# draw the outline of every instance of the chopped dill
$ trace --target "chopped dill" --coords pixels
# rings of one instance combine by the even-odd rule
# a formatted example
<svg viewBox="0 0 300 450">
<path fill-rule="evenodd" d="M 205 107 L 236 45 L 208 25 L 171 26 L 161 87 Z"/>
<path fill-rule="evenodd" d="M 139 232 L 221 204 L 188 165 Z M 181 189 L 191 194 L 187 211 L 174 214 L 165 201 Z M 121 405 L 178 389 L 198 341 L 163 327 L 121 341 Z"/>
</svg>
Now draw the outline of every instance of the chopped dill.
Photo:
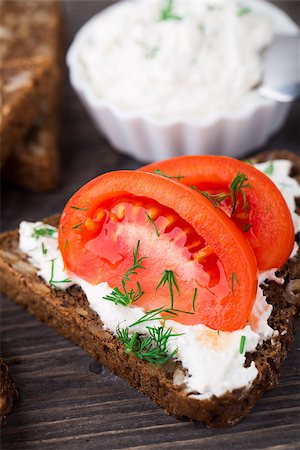
<svg viewBox="0 0 300 450">
<path fill-rule="evenodd" d="M 164 286 L 167 282 L 168 283 L 171 301 L 171 308 L 173 308 L 174 304 L 174 298 L 173 285 L 176 289 L 179 296 L 180 295 L 180 291 L 175 277 L 176 273 L 171 270 L 165 270 L 161 279 L 156 288 L 156 290 L 158 290 L 160 286 Z"/>
<path fill-rule="evenodd" d="M 80 223 L 79 223 L 73 226 L 73 229 L 79 229 L 77 230 L 82 231 L 81 226 L 85 223 L 82 222 Z"/>
<path fill-rule="evenodd" d="M 235 295 L 234 292 L 234 285 L 235 281 L 238 285 L 240 285 L 239 280 L 237 278 L 235 273 L 233 272 L 232 271 L 231 278 L 231 291 L 233 296 Z"/>
<path fill-rule="evenodd" d="M 274 171 L 274 167 L 273 160 L 264 171 L 264 174 L 269 175 L 271 175 Z"/>
<path fill-rule="evenodd" d="M 158 237 L 160 236 L 157 228 L 153 220 L 150 215 L 146 212 L 145 211 L 146 217 L 147 215 L 148 220 L 152 226 L 155 232 Z"/>
<path fill-rule="evenodd" d="M 54 275 L 54 269 L 55 259 L 52 259 L 51 262 L 51 272 L 50 277 L 49 284 L 55 286 L 55 284 L 66 283 L 70 283 L 72 280 L 69 278 L 68 278 L 61 280 L 57 280 L 57 281 L 53 279 Z"/>
<path fill-rule="evenodd" d="M 194 293 L 192 301 L 192 308 L 195 313 L 195 303 L 197 295 L 197 288 L 195 288 L 194 291 Z"/>
<path fill-rule="evenodd" d="M 166 4 L 161 10 L 159 19 L 160 21 L 171 20 L 175 20 L 179 21 L 182 20 L 182 17 L 175 14 L 174 11 L 174 0 L 166 0 Z"/>
<path fill-rule="evenodd" d="M 153 173 L 157 174 L 158 175 L 162 176 L 168 179 L 178 179 L 176 180 L 180 182 L 180 180 L 184 178 L 184 176 L 176 175 L 178 176 L 172 176 L 165 174 L 159 169 L 155 169 Z"/>
<path fill-rule="evenodd" d="M 42 253 L 45 257 L 47 255 L 47 251 L 48 251 L 43 241 L 42 243 Z"/>
<path fill-rule="evenodd" d="M 165 329 L 164 325 L 156 327 L 152 327 L 148 326 L 146 327 L 149 333 L 149 336 L 141 336 L 136 332 L 131 336 L 129 336 L 129 328 L 127 327 L 122 329 L 118 327 L 116 331 L 119 339 L 123 344 L 126 352 L 128 354 L 132 352 L 136 357 L 140 359 L 156 365 L 161 365 L 165 363 L 173 357 L 177 352 L 176 348 L 172 353 L 168 349 L 168 342 L 170 338 L 180 335 L 178 334 L 172 334 L 172 327 Z"/>
<path fill-rule="evenodd" d="M 197 186 L 191 185 L 190 184 L 190 188 L 198 192 L 204 196 L 216 207 L 220 207 L 220 205 L 226 198 L 231 198 L 232 202 L 232 207 L 231 216 L 233 216 L 237 206 L 237 198 L 238 194 L 241 194 L 243 199 L 243 207 L 247 215 L 249 207 L 245 190 L 247 188 L 252 188 L 245 174 L 238 172 L 237 174 L 231 183 L 229 187 L 230 192 L 228 193 L 223 192 L 216 194 L 212 194 L 208 192 L 200 190 Z"/>
<path fill-rule="evenodd" d="M 55 236 L 53 236 L 57 233 L 57 229 L 55 228 L 50 227 L 46 225 L 41 225 L 35 228 L 31 236 L 38 240 L 41 237 L 48 237 L 55 238 Z"/>
<path fill-rule="evenodd" d="M 64 244 L 63 250 L 64 249 L 65 250 L 69 244 L 69 240 L 67 239 Z"/>
<path fill-rule="evenodd" d="M 138 258 L 138 254 L 140 245 L 140 239 L 137 244 L 136 249 L 132 251 L 133 259 L 133 264 L 127 271 L 121 281 L 122 286 L 122 290 L 117 287 L 114 288 L 111 294 L 105 296 L 104 299 L 114 302 L 117 305 L 127 306 L 136 301 L 141 297 L 144 293 L 139 282 L 137 282 L 137 290 L 132 289 L 131 288 L 129 292 L 126 287 L 127 282 L 130 281 L 130 275 L 137 275 L 137 269 L 146 269 L 142 264 L 146 256 Z"/>
<path fill-rule="evenodd" d="M 77 210 L 86 211 L 88 208 L 73 206 L 75 205 L 71 205 L 70 208 Z"/>
<path fill-rule="evenodd" d="M 243 224 L 243 232 L 245 233 L 249 231 L 251 229 L 252 225 L 251 223 L 247 224 Z"/>
<path fill-rule="evenodd" d="M 239 353 L 242 354 L 244 353 L 245 348 L 246 336 L 242 335 L 240 339 Z"/>
<path fill-rule="evenodd" d="M 237 16 L 242 17 L 252 12 L 252 9 L 249 7 L 244 7 L 238 10 L 240 11 L 237 12 Z"/>
</svg>

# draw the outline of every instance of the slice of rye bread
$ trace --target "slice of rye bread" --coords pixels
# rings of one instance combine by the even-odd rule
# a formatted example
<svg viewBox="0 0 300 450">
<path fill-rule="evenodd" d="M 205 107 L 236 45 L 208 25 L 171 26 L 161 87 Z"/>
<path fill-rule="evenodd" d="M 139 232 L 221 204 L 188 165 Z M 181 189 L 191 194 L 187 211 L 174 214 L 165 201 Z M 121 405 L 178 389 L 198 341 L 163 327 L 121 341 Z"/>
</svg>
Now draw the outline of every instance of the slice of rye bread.
<svg viewBox="0 0 300 450">
<path fill-rule="evenodd" d="M 60 117 L 59 108 L 62 79 L 64 68 L 63 56 L 64 52 L 63 44 L 63 33 L 61 9 L 58 0 L 39 1 L 33 0 L 23 1 L 10 0 L 2 2 L 2 28 L 0 36 L 0 57 L 4 65 L 10 62 L 11 58 L 15 59 L 44 57 L 50 60 L 51 66 L 55 67 L 56 75 L 49 80 L 46 98 L 41 98 L 41 112 L 27 131 L 25 137 L 13 146 L 5 170 L 5 178 L 20 186 L 38 191 L 45 192 L 56 188 L 60 177 L 59 162 L 59 145 L 58 141 Z"/>
<path fill-rule="evenodd" d="M 15 145 L 11 154 L 8 158 L 4 170 L 4 176 L 7 181 L 29 189 L 41 192 L 47 192 L 52 190 L 57 187 L 60 177 L 60 157 L 58 149 L 59 145 L 59 126 L 58 122 L 59 112 L 59 87 L 54 80 L 49 87 L 49 97 L 40 103 L 43 110 L 41 116 L 29 130 L 21 141 Z"/>
<path fill-rule="evenodd" d="M 40 58 L 21 60 L 13 60 L 0 67 L 1 92 L 0 105 L 1 110 L 0 123 L 1 157 L 0 161 L 2 166 L 12 149 L 14 144 L 22 139 L 31 124 L 41 112 L 41 98 L 47 97 L 48 86 L 51 79 L 56 76 L 56 68 L 52 66 L 50 59 Z"/>
<path fill-rule="evenodd" d="M 270 281 L 264 288 L 269 303 L 274 306 L 269 322 L 270 326 L 279 332 L 278 338 L 264 342 L 253 354 L 247 354 L 246 365 L 253 360 L 258 370 L 258 375 L 249 390 L 242 388 L 227 393 L 220 397 L 213 397 L 207 400 L 198 400 L 186 394 L 184 385 L 175 385 L 172 380 L 175 369 L 183 370 L 179 362 L 171 362 L 161 368 L 138 359 L 132 354 L 126 354 L 120 341 L 110 332 L 103 329 L 101 321 L 95 312 L 91 310 L 84 293 L 79 287 L 74 286 L 65 291 L 60 291 L 50 287 L 36 275 L 36 270 L 27 260 L 26 256 L 18 249 L 18 231 L 12 231 L 0 235 L 0 290 L 6 295 L 25 307 L 29 312 L 87 351 L 90 355 L 160 405 L 170 415 L 202 421 L 209 427 L 224 427 L 233 425 L 244 418 L 267 389 L 277 384 L 280 367 L 294 338 L 295 324 L 300 306 L 300 251 L 280 269 L 279 273 L 285 280 L 283 285 Z M 276 158 L 287 157 L 294 160 L 293 173 L 300 181 L 300 160 L 292 155 L 278 152 L 271 155 Z M 44 221 L 57 226 L 59 218 L 59 214 Z M 298 201 L 297 209 L 300 214 L 300 205 Z"/>
<path fill-rule="evenodd" d="M 3 426 L 6 421 L 6 417 L 10 412 L 12 408 L 14 401 L 18 394 L 12 377 L 7 366 L 2 358 L 0 356 L 0 425 Z"/>
</svg>

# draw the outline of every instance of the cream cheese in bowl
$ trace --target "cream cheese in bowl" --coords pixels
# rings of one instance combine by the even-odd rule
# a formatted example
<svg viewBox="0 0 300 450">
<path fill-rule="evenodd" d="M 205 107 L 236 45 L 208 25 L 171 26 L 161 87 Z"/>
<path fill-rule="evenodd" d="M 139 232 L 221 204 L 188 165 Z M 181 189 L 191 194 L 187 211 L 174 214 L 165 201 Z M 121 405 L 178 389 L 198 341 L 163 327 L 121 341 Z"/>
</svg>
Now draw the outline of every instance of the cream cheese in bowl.
<svg viewBox="0 0 300 450">
<path fill-rule="evenodd" d="M 256 100 L 258 95 L 252 90 L 261 81 L 261 50 L 271 42 L 273 34 L 272 25 L 268 17 L 242 5 L 236 1 L 189 1 L 189 2 L 161 0 L 148 2 L 140 1 L 125 1 L 116 8 L 110 8 L 106 13 L 98 15 L 93 21 L 82 43 L 84 50 L 79 55 L 81 74 L 88 84 L 95 98 L 111 102 L 123 111 L 133 113 L 145 113 L 154 118 L 190 117 L 194 119 L 207 118 L 217 114 L 235 111 Z"/>
<path fill-rule="evenodd" d="M 182 154 L 218 153 L 236 156 L 263 143 L 285 120 L 290 106 L 261 98 L 257 89 L 262 77 L 261 51 L 271 43 L 275 33 L 296 34 L 299 28 L 281 11 L 263 0 L 203 0 L 199 1 L 169 0 L 124 0 L 106 9 L 89 20 L 77 34 L 69 50 L 67 58 L 71 82 L 97 126 L 117 149 L 128 153 L 142 161 L 148 161 L 168 158 Z"/>
</svg>

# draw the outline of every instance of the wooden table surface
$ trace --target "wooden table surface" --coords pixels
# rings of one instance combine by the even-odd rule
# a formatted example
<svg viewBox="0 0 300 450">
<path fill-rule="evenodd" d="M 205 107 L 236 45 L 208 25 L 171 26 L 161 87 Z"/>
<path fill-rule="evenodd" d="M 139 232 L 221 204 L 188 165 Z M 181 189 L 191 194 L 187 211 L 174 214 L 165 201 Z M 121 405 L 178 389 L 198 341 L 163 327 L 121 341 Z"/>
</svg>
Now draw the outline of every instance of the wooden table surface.
<svg viewBox="0 0 300 450">
<path fill-rule="evenodd" d="M 147 449 L 267 449 L 300 449 L 300 355 L 300 327 L 292 350 L 283 366 L 280 384 L 261 399 L 253 411 L 244 421 L 233 428 L 222 430 L 207 430 L 203 425 L 177 420 L 166 415 L 152 402 L 95 362 L 82 350 L 69 343 L 25 312 L 22 308 L 1 296 L 1 328 L 2 340 L 1 351 L 15 378 L 20 396 L 2 432 L 2 450 L 19 449 L 119 449 L 124 448 Z M 138 162 L 113 150 L 107 142 L 97 133 L 68 83 L 65 85 L 63 112 L 62 155 L 63 176 L 60 188 L 52 193 L 45 195 L 30 192 L 10 186 L 2 186 L 1 200 L 2 230 L 17 227 L 21 219 L 36 220 L 61 210 L 71 194 L 83 184 L 100 173 L 116 169 L 133 169 L 139 166 Z M 63 3 L 69 41 L 81 25 L 92 15 L 112 2 L 104 1 L 67 1 Z M 300 153 L 300 104 L 294 106 L 285 126 L 264 148 L 287 148 Z M 300 1 L 274 1 L 300 23 Z"/>
</svg>

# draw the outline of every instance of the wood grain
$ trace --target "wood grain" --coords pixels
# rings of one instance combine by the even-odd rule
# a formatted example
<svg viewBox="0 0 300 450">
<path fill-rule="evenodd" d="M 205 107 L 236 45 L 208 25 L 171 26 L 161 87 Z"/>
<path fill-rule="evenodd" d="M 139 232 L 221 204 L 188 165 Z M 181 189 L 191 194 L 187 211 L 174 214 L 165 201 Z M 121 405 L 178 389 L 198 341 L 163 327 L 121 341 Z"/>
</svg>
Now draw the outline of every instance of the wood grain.
<svg viewBox="0 0 300 450">
<path fill-rule="evenodd" d="M 175 419 L 166 415 L 153 403 L 89 358 L 81 349 L 74 346 L 24 312 L 21 308 L 1 296 L 1 350 L 19 387 L 20 397 L 1 434 L 1 448 L 5 450 L 22 449 L 61 449 L 65 450 L 90 449 L 218 449 L 244 450 L 253 449 L 300 449 L 300 443 L 300 389 L 300 325 L 298 324 L 297 341 L 283 366 L 280 384 L 261 399 L 251 414 L 241 423 L 231 429 L 219 430 L 207 430 L 201 425 Z M 70 195 L 88 180 L 105 171 L 124 168 L 134 169 L 139 166 L 139 162 L 116 152 L 97 132 L 67 82 L 64 94 L 62 147 L 63 165 L 63 181 L 58 191 L 45 195 L 32 193 L 10 186 L 2 186 L 2 230 L 17 227 L 21 219 L 35 220 L 61 210 Z M 80 1 L 64 1 L 65 18 L 68 29 L 68 43 L 81 25 L 96 12 L 112 2 L 106 1 Z M 288 148 L 300 153 L 300 104 L 294 106 L 286 125 L 264 148 Z M 299 1 L 275 2 L 300 21 Z"/>
</svg>

